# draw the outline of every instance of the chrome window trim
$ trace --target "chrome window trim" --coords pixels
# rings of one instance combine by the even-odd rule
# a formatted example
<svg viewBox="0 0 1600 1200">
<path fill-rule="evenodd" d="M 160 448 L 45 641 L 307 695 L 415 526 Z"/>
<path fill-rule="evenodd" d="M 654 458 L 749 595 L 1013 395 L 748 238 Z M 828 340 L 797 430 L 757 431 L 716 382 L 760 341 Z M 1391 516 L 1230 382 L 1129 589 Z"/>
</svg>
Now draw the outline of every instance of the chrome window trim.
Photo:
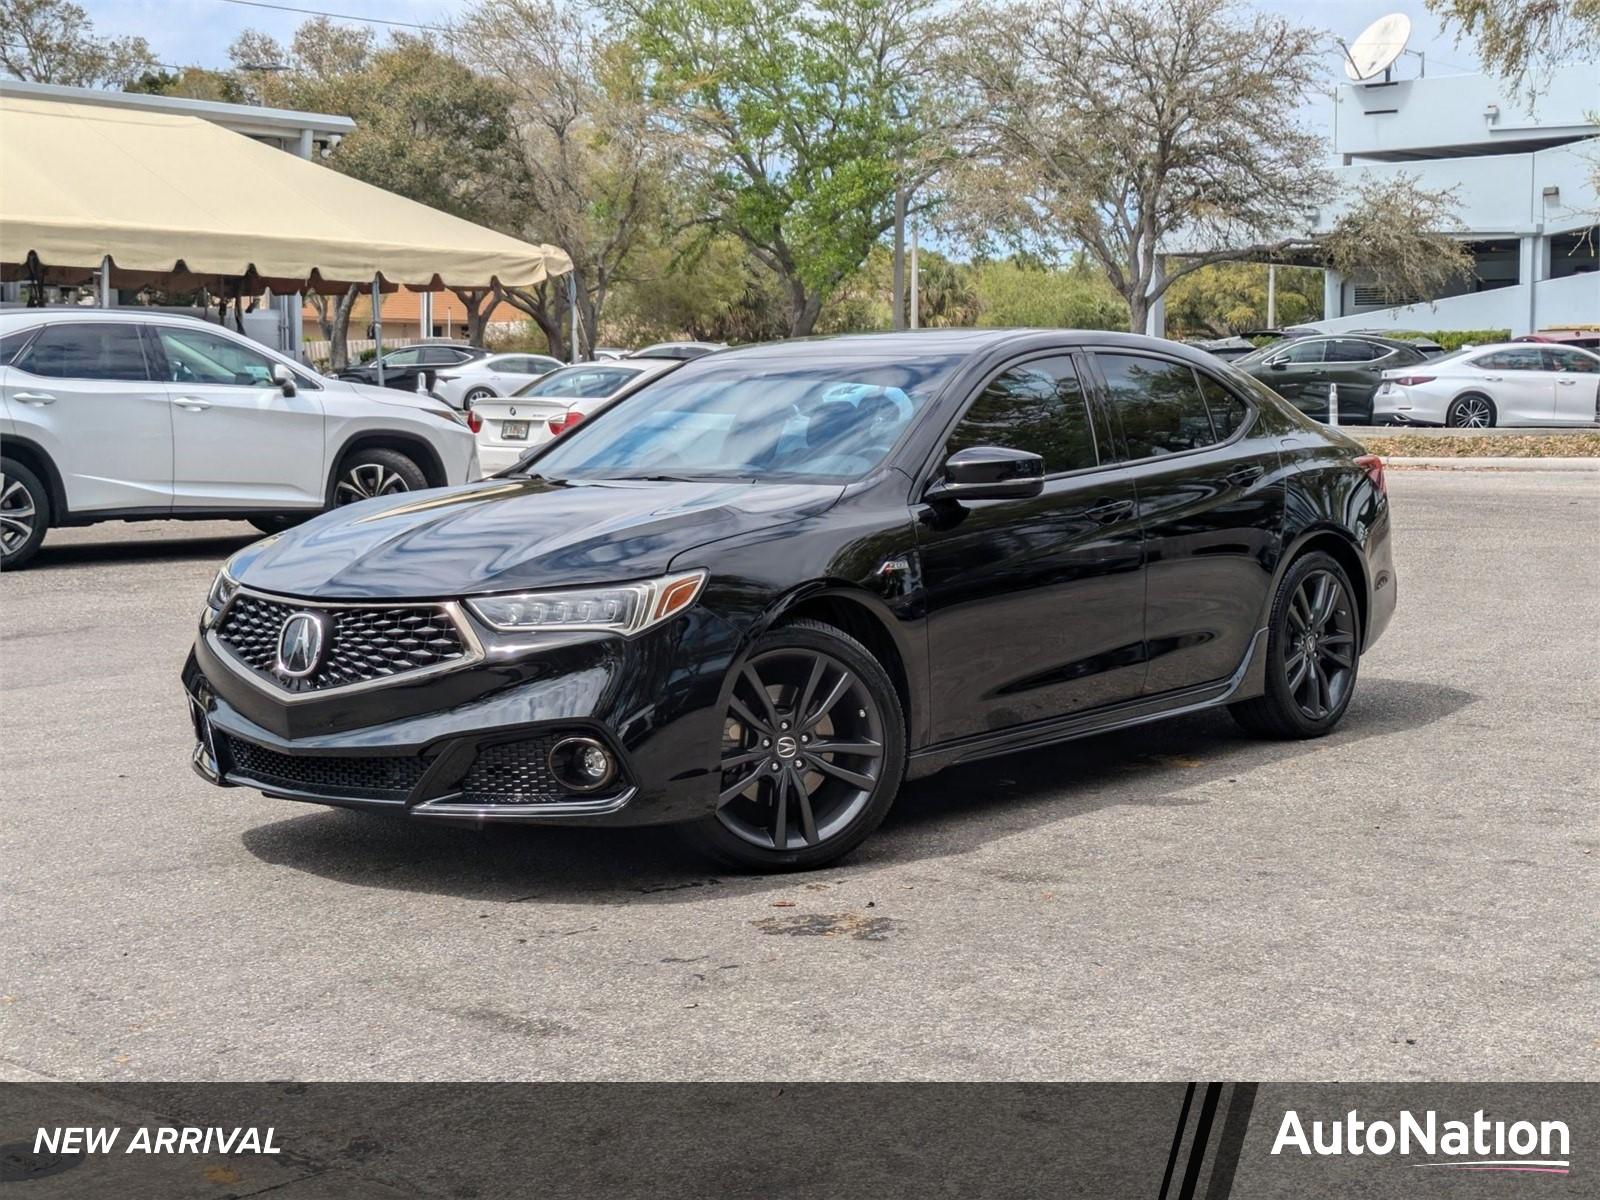
<svg viewBox="0 0 1600 1200">
<path fill-rule="evenodd" d="M 486 658 L 483 646 L 460 601 L 403 601 L 389 602 L 314 600 L 272 593 L 239 585 L 204 635 L 208 648 L 236 675 L 265 693 L 287 703 L 305 702 L 419 680 L 476 665 Z M 465 653 L 461 658 L 376 679 L 293 693 L 242 661 L 217 633 L 218 626 L 242 594 L 294 608 L 351 609 L 415 609 L 444 610 L 461 637 Z"/>
</svg>

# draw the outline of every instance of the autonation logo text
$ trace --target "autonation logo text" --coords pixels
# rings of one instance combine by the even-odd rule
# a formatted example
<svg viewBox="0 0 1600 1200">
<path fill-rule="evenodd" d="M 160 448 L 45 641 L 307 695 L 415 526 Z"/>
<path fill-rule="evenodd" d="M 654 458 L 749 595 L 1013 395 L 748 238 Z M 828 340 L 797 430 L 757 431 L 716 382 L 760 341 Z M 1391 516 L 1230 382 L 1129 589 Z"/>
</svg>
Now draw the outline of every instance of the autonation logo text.
<svg viewBox="0 0 1600 1200">
<path fill-rule="evenodd" d="M 1297 1110 L 1286 1110 L 1271 1152 L 1274 1156 L 1293 1150 L 1304 1156 L 1417 1155 L 1451 1160 L 1407 1164 L 1419 1167 L 1440 1167 L 1473 1171 L 1569 1174 L 1569 1128 L 1563 1121 L 1490 1121 L 1482 1110 L 1474 1112 L 1471 1121 L 1441 1120 L 1432 1109 L 1419 1116 L 1404 1109 L 1393 1119 L 1364 1120 L 1354 1108 L 1341 1119 L 1311 1121 L 1308 1129 Z"/>
</svg>

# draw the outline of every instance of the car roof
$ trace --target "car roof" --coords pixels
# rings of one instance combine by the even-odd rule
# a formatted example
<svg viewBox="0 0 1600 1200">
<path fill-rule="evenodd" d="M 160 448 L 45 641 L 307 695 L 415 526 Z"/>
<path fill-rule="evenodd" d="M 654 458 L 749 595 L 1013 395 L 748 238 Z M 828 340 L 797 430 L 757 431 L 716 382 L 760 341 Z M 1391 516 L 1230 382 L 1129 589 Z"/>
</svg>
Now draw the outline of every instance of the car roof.
<svg viewBox="0 0 1600 1200">
<path fill-rule="evenodd" d="M 191 321 L 216 327 L 216 323 L 194 314 L 136 307 L 99 308 L 68 306 L 52 306 L 43 308 L 7 308 L 0 311 L 0 324 L 10 327 L 59 322 L 101 321 L 130 322 Z"/>
<path fill-rule="evenodd" d="M 1217 359 L 1202 350 L 1176 341 L 1116 331 L 1037 328 L 974 329 L 970 328 L 940 328 L 920 330 L 822 335 L 729 348 L 691 362 L 710 368 L 731 361 L 749 362 L 828 358 L 845 360 L 880 361 L 931 353 L 971 358 L 992 351 L 1061 348 L 1088 345 L 1117 349 L 1157 351 L 1201 365 L 1214 365 Z"/>
</svg>

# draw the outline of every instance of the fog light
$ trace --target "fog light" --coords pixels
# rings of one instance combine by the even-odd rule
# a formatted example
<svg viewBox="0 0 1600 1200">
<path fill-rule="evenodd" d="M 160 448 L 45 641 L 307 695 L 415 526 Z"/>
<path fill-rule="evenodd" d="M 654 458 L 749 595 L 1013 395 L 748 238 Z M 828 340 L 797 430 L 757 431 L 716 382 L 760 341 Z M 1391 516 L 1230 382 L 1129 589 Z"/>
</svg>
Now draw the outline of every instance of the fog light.
<svg viewBox="0 0 1600 1200">
<path fill-rule="evenodd" d="M 558 742 L 550 752 L 548 761 L 553 776 L 564 789 L 576 792 L 593 792 L 609 784 L 616 775 L 616 761 L 609 751 L 598 741 L 585 737 L 571 737 Z"/>
</svg>

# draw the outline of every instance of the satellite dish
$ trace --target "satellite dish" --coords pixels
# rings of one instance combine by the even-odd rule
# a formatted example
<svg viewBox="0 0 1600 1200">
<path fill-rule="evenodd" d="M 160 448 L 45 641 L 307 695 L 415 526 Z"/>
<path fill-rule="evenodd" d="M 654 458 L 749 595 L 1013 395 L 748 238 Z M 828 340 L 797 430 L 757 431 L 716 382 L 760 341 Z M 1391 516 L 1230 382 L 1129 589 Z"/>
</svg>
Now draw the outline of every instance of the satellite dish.
<svg viewBox="0 0 1600 1200">
<path fill-rule="evenodd" d="M 1378 19 L 1359 35 L 1353 44 L 1345 48 L 1346 60 L 1343 68 L 1350 79 L 1357 82 L 1369 80 L 1389 69 L 1404 52 L 1412 27 L 1410 18 L 1402 13 L 1392 13 Z"/>
</svg>

